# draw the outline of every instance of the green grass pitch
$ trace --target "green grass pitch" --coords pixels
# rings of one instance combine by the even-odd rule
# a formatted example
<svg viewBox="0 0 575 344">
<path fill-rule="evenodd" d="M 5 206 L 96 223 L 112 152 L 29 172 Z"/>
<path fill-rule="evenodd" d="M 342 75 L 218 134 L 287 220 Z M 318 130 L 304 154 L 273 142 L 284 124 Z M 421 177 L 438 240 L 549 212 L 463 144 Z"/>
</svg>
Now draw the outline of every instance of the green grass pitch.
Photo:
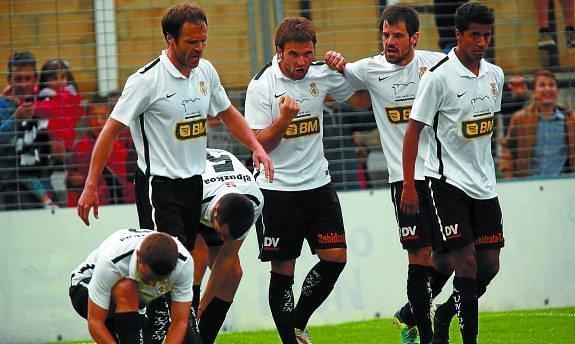
<svg viewBox="0 0 575 344">
<path fill-rule="evenodd" d="M 575 307 L 565 308 L 507 312 L 480 313 L 479 336 L 478 343 L 533 344 L 575 343 Z M 310 326 L 310 332 L 314 344 L 388 344 L 400 343 L 399 333 L 393 325 L 391 319 L 375 319 L 368 321 L 356 322 L 325 326 Z M 259 331 L 257 332 L 223 333 L 218 336 L 215 344 L 254 344 L 276 344 L 280 343 L 279 337 L 275 331 Z M 457 344 L 461 343 L 459 331 L 455 318 L 451 325 L 451 344 Z M 55 344 L 59 342 L 51 342 Z"/>
</svg>

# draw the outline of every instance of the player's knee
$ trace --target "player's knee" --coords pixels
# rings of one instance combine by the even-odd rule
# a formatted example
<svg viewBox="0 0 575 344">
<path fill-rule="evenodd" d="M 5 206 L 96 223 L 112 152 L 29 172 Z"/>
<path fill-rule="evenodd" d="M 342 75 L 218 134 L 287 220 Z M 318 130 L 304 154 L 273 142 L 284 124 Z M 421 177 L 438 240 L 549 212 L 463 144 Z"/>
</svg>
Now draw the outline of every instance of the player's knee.
<svg viewBox="0 0 575 344">
<path fill-rule="evenodd" d="M 422 265 L 427 266 L 432 266 L 431 247 L 427 246 L 426 247 L 422 247 L 408 251 L 408 255 L 409 263 L 412 264 Z"/>
<path fill-rule="evenodd" d="M 127 278 L 124 278 L 117 283 L 112 289 L 111 295 L 113 299 L 116 304 L 116 311 L 134 311 L 138 309 L 139 301 L 139 294 L 138 287 L 135 281 Z"/>
<path fill-rule="evenodd" d="M 317 250 L 318 257 L 322 260 L 325 261 L 331 262 L 340 263 L 345 265 L 347 261 L 347 250 L 344 248 L 334 248 L 336 249 L 331 249 Z"/>
</svg>

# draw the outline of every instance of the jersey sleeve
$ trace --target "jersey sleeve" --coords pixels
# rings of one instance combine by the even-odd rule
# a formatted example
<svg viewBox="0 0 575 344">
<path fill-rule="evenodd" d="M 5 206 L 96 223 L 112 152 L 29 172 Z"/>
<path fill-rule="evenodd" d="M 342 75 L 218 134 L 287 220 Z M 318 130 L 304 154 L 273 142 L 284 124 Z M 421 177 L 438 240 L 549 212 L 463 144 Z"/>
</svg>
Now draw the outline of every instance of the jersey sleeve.
<svg viewBox="0 0 575 344">
<path fill-rule="evenodd" d="M 330 87 L 328 93 L 330 96 L 340 103 L 347 101 L 354 93 L 352 86 L 348 80 L 340 73 L 334 70 L 329 70 L 327 74 L 327 79 L 328 77 Z"/>
<path fill-rule="evenodd" d="M 88 286 L 89 298 L 97 305 L 105 309 L 109 309 L 109 307 L 111 296 L 111 290 L 122 277 L 114 264 L 108 259 L 99 259 L 96 265 L 91 279 Z"/>
<path fill-rule="evenodd" d="M 502 94 L 504 86 L 504 74 L 502 70 L 502 69 L 497 66 L 495 67 L 497 67 L 496 71 L 497 71 L 496 77 L 497 81 L 497 85 L 498 89 L 496 99 L 495 101 L 494 112 L 500 112 L 501 110 Z"/>
<path fill-rule="evenodd" d="M 433 125 L 434 118 L 441 105 L 441 93 L 440 80 L 437 74 L 427 72 L 423 75 L 410 114 L 410 118 L 418 121 L 424 123 L 429 126 Z"/>
<path fill-rule="evenodd" d="M 370 59 L 363 59 L 353 63 L 347 63 L 344 70 L 344 74 L 347 79 L 355 90 L 365 89 L 367 89 L 367 64 Z"/>
<path fill-rule="evenodd" d="M 219 113 L 227 109 L 231 106 L 231 102 L 228 97 L 224 88 L 221 84 L 219 76 L 215 68 L 210 63 L 209 65 L 210 67 L 212 80 L 211 81 L 211 95 L 209 108 L 208 113 L 210 115 L 215 116 Z"/>
<path fill-rule="evenodd" d="M 269 91 L 265 86 L 267 86 L 261 80 L 252 80 L 248 86 L 247 90 L 244 113 L 246 121 L 251 129 L 264 129 L 273 123 L 272 112 L 272 108 Z"/>
<path fill-rule="evenodd" d="M 127 80 L 121 95 L 110 116 L 112 118 L 127 126 L 137 117 L 143 113 L 149 106 L 151 94 L 151 83 L 144 78 L 143 74 L 136 73 L 131 76 Z"/>
<path fill-rule="evenodd" d="M 179 302 L 188 302 L 192 301 L 192 292 L 193 270 L 193 263 L 191 257 L 187 256 L 187 258 L 179 272 L 175 278 L 174 283 L 171 290 L 171 296 L 172 300 Z"/>
</svg>

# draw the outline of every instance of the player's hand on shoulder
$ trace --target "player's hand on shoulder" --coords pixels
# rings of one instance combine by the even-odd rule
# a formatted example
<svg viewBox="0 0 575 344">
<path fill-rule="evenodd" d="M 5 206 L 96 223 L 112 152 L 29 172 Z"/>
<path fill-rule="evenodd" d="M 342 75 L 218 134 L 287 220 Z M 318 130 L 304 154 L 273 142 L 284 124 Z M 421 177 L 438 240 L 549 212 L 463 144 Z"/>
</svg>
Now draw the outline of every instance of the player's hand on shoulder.
<svg viewBox="0 0 575 344">
<path fill-rule="evenodd" d="M 292 118 L 296 117 L 299 112 L 300 108 L 299 103 L 293 98 L 287 95 L 282 95 L 279 100 L 280 115 L 287 117 L 291 120 Z"/>
<path fill-rule="evenodd" d="M 77 209 L 77 214 L 83 221 L 89 227 L 89 214 L 91 209 L 94 208 L 94 217 L 98 220 L 98 211 L 99 199 L 97 191 L 95 188 L 87 188 L 85 187 L 82 193 L 78 202 Z"/>
<path fill-rule="evenodd" d="M 419 211 L 419 205 L 418 196 L 414 184 L 404 184 L 401 196 L 400 209 L 404 214 L 409 215 L 416 215 Z"/>
<path fill-rule="evenodd" d="M 334 69 L 335 69 L 341 73 L 343 73 L 345 66 L 347 62 L 343 56 L 339 52 L 333 51 L 327 51 L 325 57 L 324 62 L 330 67 Z"/>
</svg>

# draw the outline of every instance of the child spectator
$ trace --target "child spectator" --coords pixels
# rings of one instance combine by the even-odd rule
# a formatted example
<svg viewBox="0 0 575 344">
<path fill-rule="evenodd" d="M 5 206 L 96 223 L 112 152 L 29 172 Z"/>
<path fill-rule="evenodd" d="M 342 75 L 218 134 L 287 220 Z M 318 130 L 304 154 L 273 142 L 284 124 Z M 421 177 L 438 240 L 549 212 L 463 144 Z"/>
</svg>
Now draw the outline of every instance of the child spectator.
<svg viewBox="0 0 575 344">
<path fill-rule="evenodd" d="M 86 111 L 86 122 L 88 126 L 87 130 L 84 135 L 74 146 L 72 156 L 70 160 L 67 179 L 68 195 L 68 206 L 75 207 L 77 203 L 85 182 L 89 169 L 92 151 L 97 138 L 103 127 L 111 111 L 107 98 L 99 96 L 94 96 L 89 102 Z M 98 185 L 98 194 L 101 205 L 112 204 L 133 203 L 135 200 L 134 185 L 127 180 L 127 174 L 126 161 L 128 154 L 128 149 L 118 139 L 115 143 L 109 159 L 105 167 L 101 178 Z"/>
</svg>

